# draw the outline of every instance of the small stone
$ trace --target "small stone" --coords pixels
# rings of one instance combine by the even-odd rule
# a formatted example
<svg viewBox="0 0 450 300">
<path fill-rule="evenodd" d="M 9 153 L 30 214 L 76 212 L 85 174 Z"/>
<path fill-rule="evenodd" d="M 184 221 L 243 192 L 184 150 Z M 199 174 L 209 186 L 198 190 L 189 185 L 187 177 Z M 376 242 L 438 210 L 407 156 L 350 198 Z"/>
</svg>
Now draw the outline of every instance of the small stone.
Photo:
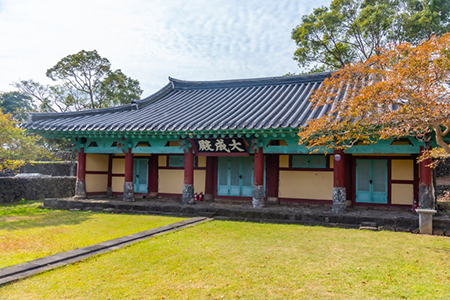
<svg viewBox="0 0 450 300">
<path fill-rule="evenodd" d="M 112 212 L 115 210 L 112 208 L 107 208 L 102 210 L 104 212 Z"/>
<path fill-rule="evenodd" d="M 73 208 L 69 209 L 69 211 L 79 211 L 82 209 L 78 208 Z"/>
</svg>

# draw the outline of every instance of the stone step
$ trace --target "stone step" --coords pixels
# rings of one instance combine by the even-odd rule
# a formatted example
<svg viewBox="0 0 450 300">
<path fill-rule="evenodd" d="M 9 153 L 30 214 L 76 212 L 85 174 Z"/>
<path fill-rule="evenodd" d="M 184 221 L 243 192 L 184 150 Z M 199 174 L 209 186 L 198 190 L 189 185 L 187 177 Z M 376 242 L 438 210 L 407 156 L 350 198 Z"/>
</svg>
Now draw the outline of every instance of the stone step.
<svg viewBox="0 0 450 300">
<path fill-rule="evenodd" d="M 378 231 L 378 228 L 377 227 L 367 226 L 360 226 L 359 230 L 367 230 L 374 231 Z"/>
<path fill-rule="evenodd" d="M 377 223 L 375 222 L 361 222 L 360 226 L 367 227 L 377 227 Z"/>
</svg>

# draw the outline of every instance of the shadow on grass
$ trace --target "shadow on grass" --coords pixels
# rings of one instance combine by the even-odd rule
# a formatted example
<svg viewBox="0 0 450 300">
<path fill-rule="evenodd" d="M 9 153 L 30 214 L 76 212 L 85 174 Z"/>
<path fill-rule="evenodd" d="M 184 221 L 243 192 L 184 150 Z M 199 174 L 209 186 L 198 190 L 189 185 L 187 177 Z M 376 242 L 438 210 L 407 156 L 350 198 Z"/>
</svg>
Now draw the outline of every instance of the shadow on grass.
<svg viewBox="0 0 450 300">
<path fill-rule="evenodd" d="M 76 225 L 86 221 L 90 219 L 94 213 L 90 212 L 78 212 L 80 211 L 73 212 L 69 211 L 49 210 L 43 210 L 43 212 L 38 214 L 23 215 L 11 216 L 0 216 L 0 230 L 6 230 L 10 231 L 28 229 L 42 227 L 48 227 L 64 225 Z"/>
</svg>

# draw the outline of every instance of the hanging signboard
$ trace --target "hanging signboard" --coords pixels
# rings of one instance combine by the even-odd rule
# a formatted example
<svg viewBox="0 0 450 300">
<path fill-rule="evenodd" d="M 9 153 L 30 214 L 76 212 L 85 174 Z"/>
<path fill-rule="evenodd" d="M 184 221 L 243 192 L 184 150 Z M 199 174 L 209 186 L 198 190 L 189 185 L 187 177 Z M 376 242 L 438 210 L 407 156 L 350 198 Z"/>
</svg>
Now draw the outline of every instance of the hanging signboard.
<svg viewBox="0 0 450 300">
<path fill-rule="evenodd" d="M 190 141 L 194 148 L 196 155 L 201 156 L 247 156 L 249 155 L 245 140 L 244 138 L 206 138 L 202 139 L 191 139 Z"/>
</svg>

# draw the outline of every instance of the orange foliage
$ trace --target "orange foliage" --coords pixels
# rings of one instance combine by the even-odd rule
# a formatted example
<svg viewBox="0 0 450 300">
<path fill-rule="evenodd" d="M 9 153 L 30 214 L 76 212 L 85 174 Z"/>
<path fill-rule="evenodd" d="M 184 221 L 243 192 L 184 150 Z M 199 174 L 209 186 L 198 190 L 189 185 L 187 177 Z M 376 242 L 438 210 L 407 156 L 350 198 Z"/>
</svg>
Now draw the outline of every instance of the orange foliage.
<svg viewBox="0 0 450 300">
<path fill-rule="evenodd" d="M 345 148 L 353 146 L 357 141 L 371 141 L 408 136 L 412 136 L 425 141 L 433 131 L 436 136 L 436 141 L 443 149 L 442 153 L 450 153 L 450 146 L 441 139 L 450 131 L 450 34 L 446 34 L 441 37 L 434 37 L 416 46 L 404 43 L 380 50 L 380 54 L 372 57 L 365 62 L 349 64 L 344 68 L 332 74 L 312 97 L 312 109 L 325 105 L 329 106 L 329 113 L 320 118 L 312 120 L 299 132 L 300 144 L 306 143 L 310 146 L 327 145 L 334 148 Z"/>
</svg>

